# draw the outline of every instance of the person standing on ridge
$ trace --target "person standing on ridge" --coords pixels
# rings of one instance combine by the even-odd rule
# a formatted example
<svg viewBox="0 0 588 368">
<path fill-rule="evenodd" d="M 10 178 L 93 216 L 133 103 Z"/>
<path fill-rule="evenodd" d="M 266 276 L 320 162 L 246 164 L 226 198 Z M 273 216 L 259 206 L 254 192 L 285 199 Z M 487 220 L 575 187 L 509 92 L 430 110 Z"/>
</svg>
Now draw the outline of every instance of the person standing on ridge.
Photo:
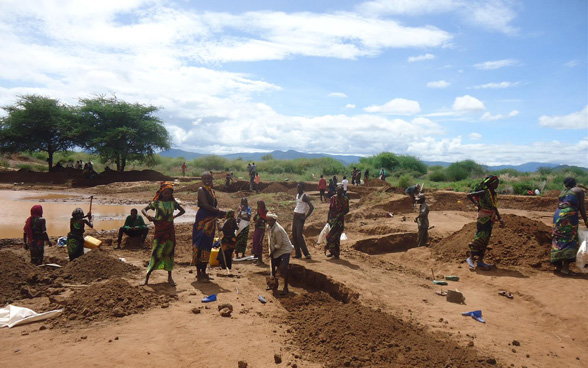
<svg viewBox="0 0 588 368">
<path fill-rule="evenodd" d="M 489 176 L 482 181 L 475 189 L 475 190 L 467 195 L 468 199 L 477 206 L 478 210 L 477 221 L 477 230 L 473 240 L 469 245 L 471 255 L 466 260 L 471 270 L 478 268 L 489 271 L 492 265 L 483 262 L 486 250 L 488 246 L 493 227 L 494 221 L 499 220 L 501 228 L 505 226 L 504 222 L 497 209 L 497 195 L 496 190 L 499 184 L 499 178 L 496 176 Z"/>
<path fill-rule="evenodd" d="M 320 200 L 321 202 L 326 201 L 325 192 L 326 188 L 327 190 L 326 180 L 325 180 L 323 175 L 320 175 L 320 178 L 318 184 L 318 188 L 320 195 Z"/>
<path fill-rule="evenodd" d="M 304 191 L 304 182 L 299 182 L 297 186 L 298 193 L 296 196 L 296 205 L 294 211 L 292 230 L 292 237 L 295 250 L 295 254 L 294 258 L 301 258 L 303 252 L 306 259 L 310 259 L 311 256 L 308 250 L 303 236 L 304 224 L 306 219 L 312 214 L 314 207 L 310 200 L 310 198 Z"/>
</svg>

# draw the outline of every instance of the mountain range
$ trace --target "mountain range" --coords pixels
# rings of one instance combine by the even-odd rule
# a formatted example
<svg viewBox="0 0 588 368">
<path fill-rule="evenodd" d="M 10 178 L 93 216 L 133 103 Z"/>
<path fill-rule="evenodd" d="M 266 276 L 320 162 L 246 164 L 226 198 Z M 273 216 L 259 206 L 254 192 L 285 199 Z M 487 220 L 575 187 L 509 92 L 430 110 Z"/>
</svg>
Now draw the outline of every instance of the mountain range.
<svg viewBox="0 0 588 368">
<path fill-rule="evenodd" d="M 239 153 L 220 155 L 216 155 L 231 160 L 240 158 L 246 161 L 262 161 L 262 156 L 271 155 L 273 159 L 282 160 L 287 160 L 301 158 L 318 158 L 329 157 L 337 160 L 346 165 L 358 163 L 361 156 L 349 155 L 335 155 L 320 153 L 306 153 L 293 150 L 282 151 L 276 150 L 271 152 L 261 152 Z M 539 167 L 556 168 L 564 165 L 549 163 L 530 162 L 518 165 L 495 165 L 497 166 L 482 165 L 492 171 L 506 169 L 514 169 L 520 172 L 532 172 L 537 171 Z M 209 155 L 200 153 L 185 151 L 178 149 L 170 149 L 159 154 L 164 157 L 182 157 L 188 161 L 192 160 L 196 158 Z M 434 161 L 422 161 L 428 166 L 441 166 L 445 167 L 449 166 L 452 162 Z"/>
</svg>

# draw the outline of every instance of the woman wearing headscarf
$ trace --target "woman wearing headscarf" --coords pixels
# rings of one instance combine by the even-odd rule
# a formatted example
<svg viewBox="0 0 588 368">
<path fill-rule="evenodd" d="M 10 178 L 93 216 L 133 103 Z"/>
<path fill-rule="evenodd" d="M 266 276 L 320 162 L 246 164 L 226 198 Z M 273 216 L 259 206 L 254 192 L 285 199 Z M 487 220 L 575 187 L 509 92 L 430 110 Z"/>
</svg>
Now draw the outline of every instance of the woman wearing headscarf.
<svg viewBox="0 0 588 368">
<path fill-rule="evenodd" d="M 84 240 L 85 224 L 92 228 L 94 227 L 91 218 L 91 211 L 86 216 L 81 208 L 76 208 L 72 213 L 72 217 L 70 220 L 70 231 L 67 236 L 67 248 L 70 262 L 81 256 L 84 255 Z"/>
<path fill-rule="evenodd" d="M 142 214 L 150 221 L 154 223 L 154 235 L 152 253 L 148 267 L 145 281 L 145 285 L 148 285 L 150 275 L 155 270 L 163 270 L 168 271 L 168 283 L 173 286 L 176 285 L 172 277 L 172 272 L 174 265 L 174 255 L 176 243 L 174 224 L 174 219 L 184 214 L 185 210 L 175 199 L 173 195 L 173 183 L 167 182 L 162 182 L 159 190 L 158 190 L 151 203 L 141 210 Z M 149 210 L 155 211 L 154 216 L 150 216 L 147 212 Z M 180 211 L 173 215 L 176 210 Z"/>
<path fill-rule="evenodd" d="M 479 268 L 485 270 L 489 270 L 492 266 L 483 262 L 486 250 L 489 242 L 493 227 L 494 222 L 498 220 L 503 228 L 504 222 L 497 209 L 497 195 L 496 190 L 499 184 L 499 178 L 496 176 L 489 176 L 484 179 L 477 187 L 475 191 L 468 194 L 467 198 L 478 207 L 477 224 L 477 230 L 473 240 L 469 245 L 471 255 L 466 260 L 471 269 Z"/>
<path fill-rule="evenodd" d="M 247 242 L 250 228 L 251 212 L 251 208 L 248 204 L 248 201 L 246 197 L 242 198 L 237 216 L 237 220 L 238 227 L 236 239 L 236 246 L 235 250 L 237 258 L 240 252 L 244 258 L 247 246 Z"/>
<path fill-rule="evenodd" d="M 35 205 L 30 209 L 31 216 L 26 221 L 24 228 L 23 240 L 25 246 L 25 250 L 30 250 L 31 262 L 36 265 L 40 265 L 43 264 L 44 256 L 44 245 L 46 240 L 51 247 L 52 245 L 46 231 L 46 224 L 45 219 L 42 217 L 43 213 L 42 205 Z"/>
<path fill-rule="evenodd" d="M 566 177 L 563 182 L 566 188 L 560 193 L 558 207 L 553 216 L 553 233 L 551 255 L 551 263 L 556 267 L 554 272 L 565 275 L 570 274 L 569 265 L 575 261 L 579 246 L 578 243 L 578 227 L 579 219 L 578 212 L 580 212 L 586 226 L 588 227 L 588 221 L 584 204 L 585 195 L 583 190 L 576 186 L 575 178 L 570 177 Z"/>
<path fill-rule="evenodd" d="M 340 239 L 344 229 L 344 217 L 349 211 L 349 199 L 343 194 L 344 190 L 342 185 L 338 185 L 336 191 L 336 195 L 331 198 L 328 216 L 328 222 L 330 226 L 330 230 L 326 237 L 325 254 L 329 251 L 328 257 L 333 257 L 338 260 L 340 256 Z"/>
<path fill-rule="evenodd" d="M 192 241 L 193 247 L 193 251 L 192 264 L 196 266 L 197 270 L 197 280 L 207 282 L 211 279 L 206 272 L 206 269 L 209 261 L 217 223 L 217 218 L 221 218 L 225 216 L 225 212 L 217 208 L 218 204 L 213 186 L 213 179 L 211 173 L 207 171 L 201 174 L 202 186 L 198 188 L 198 209 L 193 227 Z"/>
<path fill-rule="evenodd" d="M 221 248 L 222 254 L 220 251 L 217 258 L 222 268 L 227 268 L 230 270 L 232 267 L 232 258 L 237 242 L 235 232 L 239 229 L 235 217 L 235 212 L 232 210 L 228 210 L 225 216 L 226 220 L 222 228 Z"/>
<path fill-rule="evenodd" d="M 263 200 L 257 200 L 257 210 L 255 214 L 253 219 L 255 226 L 253 237 L 253 241 L 252 250 L 254 255 L 257 259 L 256 261 L 256 265 L 260 265 L 263 264 L 263 260 L 262 256 L 263 248 L 262 244 L 264 235 L 265 233 L 267 217 L 267 211 L 265 203 Z"/>
</svg>

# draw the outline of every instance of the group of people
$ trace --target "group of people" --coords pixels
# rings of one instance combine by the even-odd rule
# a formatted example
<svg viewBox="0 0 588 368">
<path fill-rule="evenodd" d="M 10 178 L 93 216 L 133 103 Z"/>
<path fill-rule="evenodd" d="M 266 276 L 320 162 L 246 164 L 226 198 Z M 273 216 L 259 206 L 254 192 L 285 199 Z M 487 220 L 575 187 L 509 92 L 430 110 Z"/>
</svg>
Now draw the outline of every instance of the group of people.
<svg viewBox="0 0 588 368">
<path fill-rule="evenodd" d="M 292 251 L 295 258 L 311 259 L 303 234 L 305 222 L 314 211 L 314 207 L 302 181 L 298 183 L 292 226 L 292 241 L 278 221 L 278 215 L 268 210 L 263 200 L 258 200 L 256 210 L 252 211 L 247 198 L 242 198 L 238 210 L 220 210 L 213 186 L 213 177 L 208 171 L 201 175 L 202 184 L 197 191 L 197 204 L 198 208 L 192 233 L 192 264 L 197 268 L 197 281 L 208 282 L 212 280 L 207 271 L 216 231 L 219 230 L 220 243 L 219 258 L 223 267 L 231 269 L 234 251 L 237 256 L 245 257 L 251 223 L 254 228 L 252 250 L 257 265 L 263 265 L 262 246 L 263 239 L 267 230 L 272 273 L 275 277 L 277 269 L 284 278 L 284 292 L 288 293 L 288 268 Z M 554 226 L 551 253 L 551 262 L 555 267 L 555 272 L 562 275 L 570 274 L 569 266 L 575 259 L 578 248 L 578 227 L 580 215 L 588 228 L 588 220 L 585 208 L 585 193 L 571 176 L 564 179 L 564 188 L 559 197 L 559 204 L 553 218 Z M 184 214 L 185 210 L 173 197 L 173 183 L 162 182 L 152 201 L 141 212 L 154 226 L 153 248 L 145 279 L 147 285 L 151 274 L 155 269 L 168 271 L 168 283 L 175 285 L 172 275 L 176 242 L 174 224 L 174 219 Z M 489 270 L 491 266 L 484 259 L 495 221 L 499 221 L 501 227 L 506 225 L 497 208 L 497 189 L 500 182 L 498 176 L 488 176 L 467 197 L 477 208 L 476 233 L 472 242 L 468 244 L 470 256 L 465 260 L 471 269 Z M 326 237 L 325 254 L 337 260 L 340 256 L 340 240 L 345 224 L 345 216 L 349 211 L 349 201 L 343 185 L 336 185 L 333 196 L 324 195 L 326 181 L 321 174 L 319 188 L 321 201 L 330 199 L 327 221 L 330 229 Z M 26 220 L 23 238 L 26 249 L 30 250 L 32 264 L 43 264 L 45 242 L 52 244 L 47 234 L 42 205 L 36 205 L 31 208 L 31 216 Z M 93 227 L 91 211 L 85 214 L 81 208 L 76 208 L 72 214 L 66 245 L 70 262 L 84 254 L 84 238 L 85 226 Z M 421 186 L 417 184 L 404 190 L 420 207 L 415 221 L 418 225 L 418 246 L 426 246 L 428 241 L 429 211 Z M 120 247 L 122 235 L 139 236 L 144 242 L 149 231 L 137 210 L 133 209 L 120 229 L 116 248 Z M 329 182 L 329 193 L 336 180 L 334 176 Z M 219 219 L 225 220 L 221 229 Z"/>
</svg>

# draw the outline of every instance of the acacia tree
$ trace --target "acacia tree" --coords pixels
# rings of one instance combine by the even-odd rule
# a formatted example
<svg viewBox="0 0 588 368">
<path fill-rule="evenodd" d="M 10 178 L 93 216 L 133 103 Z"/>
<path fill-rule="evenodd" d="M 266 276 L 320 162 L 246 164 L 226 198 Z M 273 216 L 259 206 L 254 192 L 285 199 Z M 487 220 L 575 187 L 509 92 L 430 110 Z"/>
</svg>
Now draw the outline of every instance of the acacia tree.
<svg viewBox="0 0 588 368">
<path fill-rule="evenodd" d="M 47 152 L 48 156 L 47 160 L 49 171 L 53 171 L 53 156 L 55 152 L 65 151 L 75 146 L 75 137 L 72 133 L 73 117 L 73 109 L 67 105 L 61 104 L 58 100 L 47 97 L 32 94 L 21 96 L 14 105 L 2 107 L 9 115 L 0 119 L 0 152 L 7 153 L 13 153 L 26 151 L 35 152 Z"/>
<path fill-rule="evenodd" d="M 101 96 L 90 99 L 81 99 L 79 110 L 80 124 L 78 134 L 87 137 L 84 147 L 98 154 L 104 162 L 109 161 L 116 163 L 117 172 L 123 172 L 128 161 L 144 162 L 153 159 L 156 149 L 164 150 L 170 148 L 170 137 L 161 120 L 153 114 L 158 111 L 157 107 L 138 104 L 132 104 L 119 100 L 115 97 L 109 98 Z"/>
</svg>

